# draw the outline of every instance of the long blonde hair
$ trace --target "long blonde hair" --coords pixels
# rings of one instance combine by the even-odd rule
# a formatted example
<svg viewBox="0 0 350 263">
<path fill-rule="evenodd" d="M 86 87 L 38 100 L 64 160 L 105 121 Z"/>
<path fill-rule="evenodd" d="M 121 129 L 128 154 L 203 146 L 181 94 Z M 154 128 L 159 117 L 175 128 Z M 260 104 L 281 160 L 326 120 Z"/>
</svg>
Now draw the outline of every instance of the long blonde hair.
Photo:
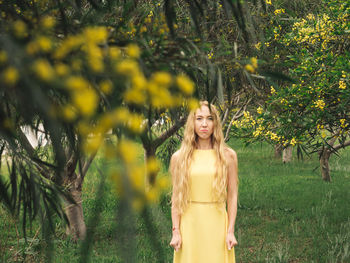
<svg viewBox="0 0 350 263">
<path fill-rule="evenodd" d="M 183 213 L 187 207 L 190 194 L 190 189 L 189 170 L 194 150 L 196 149 L 197 143 L 197 135 L 194 128 L 196 108 L 190 112 L 185 126 L 184 137 L 180 148 L 178 157 L 173 169 L 173 192 L 172 205 L 175 207 L 179 214 Z M 227 164 L 224 152 L 226 147 L 228 147 L 224 141 L 224 138 L 219 114 L 214 105 L 210 104 L 206 101 L 200 101 L 200 107 L 207 106 L 213 115 L 213 133 L 211 136 L 211 142 L 214 150 L 215 150 L 217 158 L 216 169 L 217 171 L 214 178 L 212 189 L 214 200 L 221 202 L 225 202 L 227 195 Z"/>
</svg>

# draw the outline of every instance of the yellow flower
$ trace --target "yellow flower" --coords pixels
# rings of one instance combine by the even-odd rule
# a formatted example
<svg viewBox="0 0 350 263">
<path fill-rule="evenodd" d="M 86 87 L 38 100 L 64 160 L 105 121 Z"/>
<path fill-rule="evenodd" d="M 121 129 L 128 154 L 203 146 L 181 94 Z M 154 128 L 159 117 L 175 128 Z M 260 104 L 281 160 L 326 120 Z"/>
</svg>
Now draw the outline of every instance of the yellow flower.
<svg viewBox="0 0 350 263">
<path fill-rule="evenodd" d="M 16 68 L 12 67 L 8 67 L 8 68 L 4 70 L 2 74 L 3 76 L 4 83 L 10 85 L 14 85 L 18 81 L 19 75 L 19 74 Z"/>
<path fill-rule="evenodd" d="M 28 35 L 27 30 L 27 26 L 23 21 L 19 20 L 18 20 L 13 23 L 13 28 L 15 36 L 19 38 L 23 38 L 27 36 Z"/>
<path fill-rule="evenodd" d="M 346 120 L 347 119 L 340 119 L 341 127 L 341 128 L 345 128 L 349 125 L 346 123 L 345 124 Z"/>
<path fill-rule="evenodd" d="M 255 44 L 255 48 L 258 50 L 260 50 L 261 46 L 261 42 L 257 42 L 259 43 Z"/>
<path fill-rule="evenodd" d="M 271 3 L 272 5 L 271 0 L 266 0 L 266 4 L 267 4 L 271 5 Z"/>
<path fill-rule="evenodd" d="M 100 90 L 105 94 L 111 94 L 111 93 L 113 89 L 113 83 L 109 80 L 104 80 L 99 83 Z"/>
<path fill-rule="evenodd" d="M 198 100 L 194 98 L 190 98 L 188 101 L 188 107 L 190 110 L 194 110 L 198 108 L 199 106 L 199 102 Z"/>
<path fill-rule="evenodd" d="M 120 57 L 121 53 L 120 49 L 117 47 L 110 47 L 109 50 L 109 55 L 112 59 L 116 59 Z"/>
<path fill-rule="evenodd" d="M 293 139 L 292 137 L 292 141 L 291 139 L 290 143 L 293 147 L 297 142 L 294 137 Z"/>
<path fill-rule="evenodd" d="M 123 107 L 119 107 L 119 108 L 114 109 L 111 114 L 112 114 L 113 119 L 117 120 L 115 121 L 120 123 L 127 122 L 129 120 L 130 116 L 130 114 L 127 108 Z"/>
<path fill-rule="evenodd" d="M 132 76 L 132 80 L 131 81 L 134 89 L 142 91 L 140 90 L 142 90 L 146 87 L 147 83 L 147 81 L 143 74 L 137 74 Z"/>
<path fill-rule="evenodd" d="M 94 134 L 85 140 L 83 144 L 83 150 L 85 153 L 89 153 L 89 154 L 97 152 L 98 148 L 99 149 L 103 142 L 103 136 L 100 134 Z"/>
<path fill-rule="evenodd" d="M 276 9 L 274 12 L 275 15 L 282 13 L 285 13 L 285 9 Z"/>
<path fill-rule="evenodd" d="M 50 39 L 44 36 L 41 36 L 36 39 L 36 42 L 38 46 L 43 52 L 47 52 L 51 51 L 52 47 L 52 44 Z"/>
<path fill-rule="evenodd" d="M 137 160 L 138 152 L 138 148 L 135 143 L 129 140 L 123 139 L 119 142 L 118 146 L 118 150 L 121 157 L 126 163 L 132 163 L 136 161 Z"/>
<path fill-rule="evenodd" d="M 162 86 L 166 86 L 166 87 L 170 85 L 172 81 L 172 77 L 171 76 L 168 72 L 157 72 L 152 75 L 151 80 L 157 84 Z"/>
<path fill-rule="evenodd" d="M 85 89 L 73 91 L 72 98 L 73 103 L 78 109 L 82 115 L 86 116 L 90 116 L 94 113 L 96 108 L 97 108 L 98 102 L 98 96 L 95 91 L 91 88 L 87 88 Z"/>
<path fill-rule="evenodd" d="M 105 42 L 106 41 L 108 36 L 108 32 L 106 27 L 89 27 L 84 30 L 83 34 L 88 42 L 94 43 L 98 44 L 97 43 Z"/>
<path fill-rule="evenodd" d="M 144 130 L 143 121 L 144 119 L 142 115 L 134 114 L 133 113 L 128 121 L 128 127 L 132 132 L 136 133 L 140 133 Z"/>
<path fill-rule="evenodd" d="M 255 69 L 259 68 L 258 67 L 258 61 L 256 57 L 252 57 L 250 60 L 252 65 L 254 68 Z"/>
<path fill-rule="evenodd" d="M 90 56 L 88 58 L 88 63 L 91 70 L 95 72 L 102 72 L 104 68 L 104 65 L 102 59 L 98 57 Z"/>
<path fill-rule="evenodd" d="M 72 121 L 76 119 L 77 115 L 77 112 L 75 108 L 71 105 L 65 105 L 62 109 L 62 114 L 64 119 L 68 121 Z"/>
<path fill-rule="evenodd" d="M 176 78 L 176 83 L 180 90 L 187 95 L 191 95 L 193 93 L 194 89 L 194 83 L 185 75 L 178 75 Z"/>
<path fill-rule="evenodd" d="M 64 58 L 67 54 L 84 43 L 84 38 L 83 38 L 79 35 L 77 36 L 68 36 L 62 43 L 55 51 L 54 56 L 55 58 L 60 59 Z"/>
<path fill-rule="evenodd" d="M 146 197 L 147 201 L 149 201 L 151 203 L 156 203 L 158 199 L 159 195 L 159 191 L 156 191 L 158 190 L 154 187 L 151 187 L 146 193 Z"/>
<path fill-rule="evenodd" d="M 248 65 L 245 65 L 245 69 L 250 72 L 252 73 L 256 72 L 255 71 L 254 67 L 250 64 L 246 64 Z"/>
<path fill-rule="evenodd" d="M 318 108 L 322 110 L 323 110 L 325 106 L 325 102 L 324 101 L 320 99 L 321 100 L 318 100 L 314 103 L 316 108 Z"/>
<path fill-rule="evenodd" d="M 262 107 L 258 107 L 257 112 L 258 114 L 262 114 L 263 112 L 263 108 Z"/>
<path fill-rule="evenodd" d="M 33 67 L 34 72 L 36 73 L 37 77 L 44 81 L 48 81 L 52 80 L 55 76 L 55 73 L 53 69 L 48 61 L 43 59 L 38 59 L 40 60 L 35 61 Z"/>
<path fill-rule="evenodd" d="M 158 160 L 154 157 L 150 157 L 147 161 L 146 168 L 147 166 L 147 172 L 150 173 L 158 173 L 160 169 L 160 165 Z"/>
<path fill-rule="evenodd" d="M 67 88 L 71 90 L 80 90 L 85 89 L 89 87 L 89 83 L 83 78 L 79 76 L 70 76 L 66 81 L 65 83 Z"/>
<path fill-rule="evenodd" d="M 130 89 L 125 92 L 123 96 L 125 100 L 125 102 L 139 104 L 137 105 L 142 105 L 146 100 L 145 94 L 139 90 L 135 89 Z"/>
<path fill-rule="evenodd" d="M 127 76 L 132 76 L 138 73 L 139 73 L 139 68 L 137 62 L 133 60 L 127 59 L 125 59 L 116 65 L 115 69 L 117 73 L 123 74 Z"/>
<path fill-rule="evenodd" d="M 342 80 L 340 80 L 339 83 L 339 89 L 344 89 L 342 90 L 346 89 L 346 83 Z"/>
<path fill-rule="evenodd" d="M 138 165 L 130 165 L 129 176 L 129 178 L 135 190 L 139 191 L 143 191 L 145 186 L 144 184 L 145 180 L 145 171 L 144 166 Z"/>
<path fill-rule="evenodd" d="M 68 66 L 62 63 L 59 63 L 54 66 L 54 67 L 57 75 L 61 77 L 64 76 L 66 76 L 69 72 L 70 71 Z"/>
<path fill-rule="evenodd" d="M 46 16 L 41 19 L 41 24 L 42 28 L 47 30 L 52 28 L 52 26 L 53 28 L 56 22 L 54 18 L 50 16 Z"/>
<path fill-rule="evenodd" d="M 127 55 L 132 58 L 139 58 L 140 54 L 140 50 L 138 46 L 135 44 L 129 44 L 127 47 Z"/>
</svg>

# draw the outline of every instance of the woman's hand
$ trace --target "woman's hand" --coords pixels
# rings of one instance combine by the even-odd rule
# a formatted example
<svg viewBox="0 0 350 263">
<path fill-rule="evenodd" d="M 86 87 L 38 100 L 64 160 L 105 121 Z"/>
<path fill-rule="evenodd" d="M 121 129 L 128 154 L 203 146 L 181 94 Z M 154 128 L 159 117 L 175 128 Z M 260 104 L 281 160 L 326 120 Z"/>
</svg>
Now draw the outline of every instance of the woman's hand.
<svg viewBox="0 0 350 263">
<path fill-rule="evenodd" d="M 238 243 L 233 232 L 228 232 L 227 235 L 226 241 L 228 249 L 229 250 L 231 250 L 233 246 L 237 245 Z"/>
<path fill-rule="evenodd" d="M 181 235 L 179 230 L 177 229 L 176 228 L 173 232 L 172 237 L 170 244 L 170 246 L 171 246 L 176 250 L 174 251 L 178 251 L 180 249 L 182 241 Z"/>
</svg>

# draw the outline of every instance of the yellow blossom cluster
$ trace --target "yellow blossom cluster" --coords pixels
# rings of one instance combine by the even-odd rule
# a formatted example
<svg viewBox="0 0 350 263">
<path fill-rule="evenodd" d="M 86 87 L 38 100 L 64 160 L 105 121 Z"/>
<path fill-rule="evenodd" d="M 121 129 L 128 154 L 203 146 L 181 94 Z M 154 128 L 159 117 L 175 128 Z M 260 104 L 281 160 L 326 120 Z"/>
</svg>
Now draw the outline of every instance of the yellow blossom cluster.
<svg viewBox="0 0 350 263">
<path fill-rule="evenodd" d="M 275 94 L 276 92 L 276 91 L 273 86 L 270 86 L 270 92 L 271 94 Z"/>
<path fill-rule="evenodd" d="M 245 69 L 251 73 L 254 73 L 258 67 L 258 61 L 256 57 L 252 57 L 250 60 L 250 63 L 245 65 Z"/>
<path fill-rule="evenodd" d="M 160 195 L 164 190 L 168 190 L 171 184 L 169 176 L 159 175 L 154 185 L 148 185 L 145 176 L 150 176 L 155 173 L 158 173 L 160 169 L 160 164 L 158 160 L 152 156 L 147 159 L 146 166 L 137 159 L 142 151 L 133 141 L 123 139 L 118 145 L 116 150 L 119 156 L 121 157 L 125 164 L 125 169 L 121 170 L 116 169 L 112 172 L 111 177 L 115 184 L 118 194 L 122 196 L 126 194 L 125 188 L 130 190 L 132 195 L 132 207 L 137 211 L 141 211 L 146 203 L 156 203 L 159 199 Z"/>
<path fill-rule="evenodd" d="M 114 149 L 108 146 L 105 139 L 106 135 L 116 128 L 128 131 L 124 134 L 139 134 L 145 131 L 146 125 L 146 118 L 140 113 L 133 112 L 134 104 L 142 107 L 167 108 L 185 106 L 191 109 L 198 107 L 198 101 L 191 97 L 195 90 L 195 85 L 189 77 L 184 74 L 175 76 L 163 71 L 155 72 L 148 77 L 143 73 L 138 60 L 142 54 L 142 50 L 135 44 L 130 44 L 125 47 L 109 46 L 110 31 L 105 27 L 87 27 L 77 34 L 59 38 L 50 31 L 55 25 L 55 20 L 48 16 L 37 21 L 43 28 L 25 41 L 22 40 L 31 33 L 24 21 L 16 21 L 10 29 L 14 36 L 23 42 L 24 55 L 31 59 L 30 65 L 16 68 L 8 61 L 10 56 L 5 50 L 0 49 L 0 78 L 5 87 L 9 89 L 18 84 L 22 76 L 20 72 L 28 71 L 34 77 L 33 81 L 38 82 L 49 89 L 60 94 L 60 101 L 52 105 L 52 116 L 66 123 L 73 124 L 82 150 L 87 155 L 96 153 L 99 149 L 103 148 L 107 158 L 123 160 L 123 169 L 114 170 L 113 175 L 114 181 L 120 183 L 122 189 L 126 189 L 122 178 L 127 178 L 135 191 L 145 194 L 135 194 L 134 207 L 140 207 L 139 204 L 148 201 L 155 202 L 159 196 L 160 190 L 170 186 L 169 176 L 164 176 L 155 181 L 155 185 L 145 189 L 145 175 L 158 174 L 160 166 L 157 160 L 153 158 L 148 159 L 147 164 L 137 164 L 137 159 L 140 151 L 133 142 L 125 139 L 118 140 L 117 145 Z M 109 107 L 104 99 L 117 93 L 122 95 L 122 104 L 117 107 Z M 158 28 L 160 34 L 168 31 L 164 24 Z M 252 65 L 257 66 L 257 60 L 251 59 Z M 153 19 L 154 14 L 150 13 L 149 19 Z"/>
<path fill-rule="evenodd" d="M 285 13 L 285 9 L 276 9 L 274 12 L 275 16 L 276 15 L 280 14 Z"/>
<path fill-rule="evenodd" d="M 350 124 L 346 123 L 346 119 L 340 119 L 341 128 L 343 128 L 343 129 L 347 127 L 347 126 Z"/>
<path fill-rule="evenodd" d="M 323 110 L 325 106 L 325 102 L 321 99 L 318 100 L 314 102 L 315 107 L 320 109 Z"/>
<path fill-rule="evenodd" d="M 316 17 L 312 14 L 308 14 L 306 19 L 301 19 L 301 21 L 294 23 L 293 28 L 295 35 L 293 39 L 298 43 L 304 43 L 310 45 L 316 45 L 316 44 L 321 46 L 321 50 L 324 50 L 328 48 L 328 44 L 333 41 L 337 40 L 339 36 L 335 33 L 336 31 L 337 24 L 343 24 L 338 21 L 333 20 L 326 14 L 321 15 Z M 289 45 L 289 43 L 286 44 Z"/>
<path fill-rule="evenodd" d="M 340 80 L 339 83 L 339 89 L 345 90 L 346 88 L 346 83 L 342 80 Z"/>
<path fill-rule="evenodd" d="M 193 82 L 185 75 L 179 75 L 174 78 L 167 72 L 156 72 L 147 80 L 140 69 L 137 62 L 134 60 L 128 59 L 116 64 L 115 69 L 117 73 L 122 74 L 128 78 L 131 84 L 127 90 L 123 94 L 124 98 L 127 103 L 143 105 L 148 102 L 155 108 L 164 108 L 181 106 L 185 99 L 192 95 L 195 87 Z M 177 94 L 171 91 L 172 87 L 177 87 L 179 92 Z"/>
</svg>

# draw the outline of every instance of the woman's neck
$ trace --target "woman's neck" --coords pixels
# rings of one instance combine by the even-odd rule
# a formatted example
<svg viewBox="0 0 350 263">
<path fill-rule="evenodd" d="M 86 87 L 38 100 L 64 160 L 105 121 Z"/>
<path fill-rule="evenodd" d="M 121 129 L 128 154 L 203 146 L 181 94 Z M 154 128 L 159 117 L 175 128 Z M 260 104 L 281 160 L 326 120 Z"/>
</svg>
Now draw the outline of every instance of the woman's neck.
<svg viewBox="0 0 350 263">
<path fill-rule="evenodd" d="M 196 148 L 202 150 L 212 149 L 213 147 L 210 139 L 203 140 L 203 139 L 198 138 Z"/>
</svg>

